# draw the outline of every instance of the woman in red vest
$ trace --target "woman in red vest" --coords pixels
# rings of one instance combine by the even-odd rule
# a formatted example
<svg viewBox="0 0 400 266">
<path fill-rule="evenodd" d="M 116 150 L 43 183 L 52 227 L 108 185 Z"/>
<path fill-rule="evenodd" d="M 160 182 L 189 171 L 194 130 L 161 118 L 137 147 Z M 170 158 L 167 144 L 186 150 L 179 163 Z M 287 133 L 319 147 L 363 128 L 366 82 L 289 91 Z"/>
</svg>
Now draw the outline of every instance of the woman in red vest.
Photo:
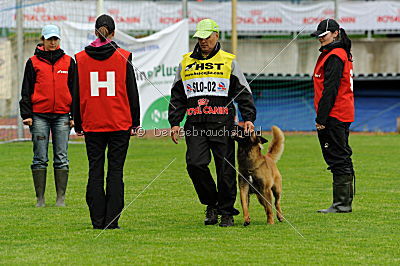
<svg viewBox="0 0 400 266">
<path fill-rule="evenodd" d="M 352 152 L 348 142 L 350 124 L 354 121 L 353 67 L 352 64 L 351 41 L 346 34 L 344 29 L 340 28 L 339 24 L 334 19 L 327 19 L 320 22 L 316 30 L 311 36 L 317 37 L 321 44 L 320 55 L 315 66 L 313 78 L 314 88 L 314 106 L 317 114 L 316 121 L 316 128 L 324 159 L 333 175 L 333 204 L 327 209 L 320 210 L 317 212 L 326 213 L 347 213 L 352 211 L 353 192 L 353 179 L 355 183 L 354 169 L 351 158 Z"/>
<path fill-rule="evenodd" d="M 37 199 L 37 207 L 45 207 L 45 200 L 44 196 L 45 192 L 48 155 L 48 148 L 50 132 L 52 136 L 53 152 L 53 166 L 57 197 L 56 202 L 56 206 L 65 206 L 64 202 L 69 170 L 69 164 L 67 152 L 70 129 L 75 125 L 71 117 L 72 94 L 74 82 L 75 68 L 74 60 L 60 49 L 60 32 L 58 27 L 54 25 L 45 25 L 42 30 L 42 43 L 37 46 L 34 55 L 27 61 L 24 76 L 21 93 L 20 108 L 20 113 L 24 124 L 29 126 L 32 137 L 34 154 L 31 168 Z"/>
<path fill-rule="evenodd" d="M 74 113 L 75 129 L 78 135 L 84 135 L 89 163 L 89 177 L 87 186 L 86 197 L 92 223 L 94 229 L 119 229 L 118 223 L 119 217 L 124 206 L 124 194 L 123 169 L 129 144 L 130 136 L 134 134 L 136 129 L 140 124 L 139 98 L 134 71 L 131 63 L 132 53 L 118 47 L 116 43 L 110 39 L 114 37 L 115 25 L 114 21 L 109 15 L 102 15 L 97 18 L 95 26 L 95 33 L 98 38 L 82 51 L 75 55 L 77 64 L 78 76 L 78 82 L 74 96 Z M 107 146 L 108 167 L 106 181 L 106 190 L 104 190 L 104 174 L 105 152 Z"/>
</svg>

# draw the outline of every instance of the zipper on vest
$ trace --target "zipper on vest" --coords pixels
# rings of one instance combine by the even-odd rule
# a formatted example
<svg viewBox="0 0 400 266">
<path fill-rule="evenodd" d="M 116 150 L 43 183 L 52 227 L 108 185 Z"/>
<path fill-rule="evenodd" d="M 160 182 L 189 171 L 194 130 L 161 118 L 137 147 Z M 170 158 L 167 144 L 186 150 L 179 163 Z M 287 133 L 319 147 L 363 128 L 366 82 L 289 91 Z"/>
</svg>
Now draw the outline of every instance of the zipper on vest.
<svg viewBox="0 0 400 266">
<path fill-rule="evenodd" d="M 55 104 L 56 98 L 55 94 L 56 94 L 55 88 L 55 84 L 54 69 L 54 65 L 52 65 L 52 69 L 53 85 L 53 113 L 55 113 Z"/>
</svg>

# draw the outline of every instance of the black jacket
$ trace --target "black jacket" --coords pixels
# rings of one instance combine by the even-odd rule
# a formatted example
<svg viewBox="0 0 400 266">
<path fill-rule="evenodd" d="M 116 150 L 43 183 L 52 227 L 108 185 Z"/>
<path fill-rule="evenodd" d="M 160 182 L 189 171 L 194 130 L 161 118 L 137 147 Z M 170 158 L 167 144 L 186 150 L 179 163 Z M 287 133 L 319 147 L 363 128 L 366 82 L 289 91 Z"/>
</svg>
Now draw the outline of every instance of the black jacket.
<svg viewBox="0 0 400 266">
<path fill-rule="evenodd" d="M 237 103 L 243 119 L 245 121 L 249 121 L 254 122 L 256 118 L 256 110 L 252 94 L 248 84 L 235 59 L 232 63 L 232 72 L 230 78 L 230 85 L 227 99 L 230 104 L 228 106 L 230 113 L 228 120 L 233 121 L 235 114 L 232 99 Z M 180 125 L 180 123 L 184 118 L 186 111 L 189 106 L 187 97 L 183 85 L 182 79 L 180 74 L 181 70 L 181 64 L 177 71 L 174 83 L 171 92 L 171 97 L 168 117 L 171 127 Z M 221 47 L 218 42 L 213 52 L 209 54 L 207 58 L 203 58 L 200 48 L 198 44 L 195 47 L 191 57 L 200 60 L 206 60 L 211 58 L 217 54 Z M 210 115 L 208 120 L 203 117 L 193 122 L 226 122 L 226 117 L 217 117 Z M 223 98 L 221 97 L 210 96 L 205 98 Z"/>
<path fill-rule="evenodd" d="M 344 67 L 344 63 L 339 57 L 335 55 L 331 55 L 325 62 L 324 67 L 324 89 L 320 100 L 318 106 L 318 112 L 315 122 L 322 125 L 326 125 L 329 114 L 335 103 L 336 98 L 340 84 Z M 339 42 L 334 42 L 320 48 L 320 52 L 328 52 L 335 48 L 344 48 L 343 44 Z"/>
<path fill-rule="evenodd" d="M 132 53 L 127 60 L 126 69 L 126 84 L 127 92 L 130 108 L 132 120 L 132 127 L 135 128 L 140 126 L 140 112 L 139 95 L 135 75 L 133 67 L 131 63 L 132 59 Z M 105 45 L 99 47 L 89 46 L 85 47 L 85 50 L 88 55 L 94 59 L 99 60 L 105 60 L 112 56 L 116 50 L 119 46 L 114 42 L 112 42 Z M 75 132 L 82 132 L 82 122 L 80 112 L 80 104 L 78 74 L 77 76 L 75 90 L 73 98 L 73 108 L 74 112 Z"/>
<path fill-rule="evenodd" d="M 23 119 L 32 118 L 33 111 L 31 97 L 34 92 L 34 89 L 36 81 L 36 74 L 31 58 L 26 63 L 22 85 L 21 94 L 21 99 L 19 103 L 20 107 L 20 114 Z M 39 58 L 51 63 L 53 65 L 65 54 L 62 49 L 58 49 L 54 51 L 45 51 L 39 48 L 44 44 L 38 44 L 35 50 L 34 54 Z M 71 58 L 70 65 L 68 71 L 68 87 L 71 94 L 73 96 L 74 86 L 74 79 L 76 64 L 75 66 L 75 61 Z"/>
</svg>

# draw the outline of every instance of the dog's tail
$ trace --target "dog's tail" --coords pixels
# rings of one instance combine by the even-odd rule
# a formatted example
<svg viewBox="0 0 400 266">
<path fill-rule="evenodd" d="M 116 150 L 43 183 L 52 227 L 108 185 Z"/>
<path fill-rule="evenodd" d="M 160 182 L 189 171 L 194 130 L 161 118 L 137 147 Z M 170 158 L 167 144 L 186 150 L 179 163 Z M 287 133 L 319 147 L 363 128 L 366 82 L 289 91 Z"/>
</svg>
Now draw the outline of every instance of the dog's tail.
<svg viewBox="0 0 400 266">
<path fill-rule="evenodd" d="M 274 162 L 277 162 L 280 158 L 284 150 L 284 142 L 285 138 L 283 133 L 281 129 L 276 126 L 272 126 L 273 139 L 272 140 L 269 145 L 268 150 L 267 156 L 268 156 L 273 159 Z"/>
</svg>

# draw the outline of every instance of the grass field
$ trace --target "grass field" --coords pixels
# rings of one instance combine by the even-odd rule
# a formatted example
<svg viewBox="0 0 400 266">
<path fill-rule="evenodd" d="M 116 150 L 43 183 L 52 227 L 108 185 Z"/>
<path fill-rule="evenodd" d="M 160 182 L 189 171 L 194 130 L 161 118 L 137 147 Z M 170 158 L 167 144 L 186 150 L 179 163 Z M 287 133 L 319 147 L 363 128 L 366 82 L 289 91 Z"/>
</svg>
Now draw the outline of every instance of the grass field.
<svg viewBox="0 0 400 266">
<path fill-rule="evenodd" d="M 327 207 L 331 202 L 331 177 L 322 159 L 315 135 L 288 135 L 286 139 L 286 149 L 278 165 L 283 176 L 284 190 L 282 204 L 284 215 L 296 229 L 298 233 L 286 222 L 267 225 L 265 213 L 254 197 L 251 202 L 250 211 L 253 223 L 248 227 L 242 227 L 242 216 L 236 216 L 234 228 L 224 228 L 203 225 L 204 208 L 199 202 L 185 168 L 184 158 L 185 144 L 174 145 L 169 139 L 132 139 L 125 170 L 125 204 L 127 205 L 175 158 L 174 162 L 130 206 L 123 214 L 120 220 L 121 230 L 108 230 L 96 239 L 100 231 L 92 230 L 85 200 L 85 191 L 87 176 L 87 163 L 84 144 L 71 144 L 69 148 L 71 172 L 65 208 L 54 208 L 55 194 L 53 175 L 48 176 L 46 196 L 47 208 L 35 208 L 34 190 L 29 168 L 32 154 L 31 143 L 17 143 L 0 145 L 1 176 L 0 185 L 0 264 L 172 264 L 336 264 L 377 264 L 400 265 L 400 188 L 400 135 L 351 135 L 350 140 L 354 153 L 353 158 L 357 174 L 357 192 L 351 214 L 317 214 L 316 210 Z M 235 206 L 241 210 L 238 199 Z"/>
</svg>

